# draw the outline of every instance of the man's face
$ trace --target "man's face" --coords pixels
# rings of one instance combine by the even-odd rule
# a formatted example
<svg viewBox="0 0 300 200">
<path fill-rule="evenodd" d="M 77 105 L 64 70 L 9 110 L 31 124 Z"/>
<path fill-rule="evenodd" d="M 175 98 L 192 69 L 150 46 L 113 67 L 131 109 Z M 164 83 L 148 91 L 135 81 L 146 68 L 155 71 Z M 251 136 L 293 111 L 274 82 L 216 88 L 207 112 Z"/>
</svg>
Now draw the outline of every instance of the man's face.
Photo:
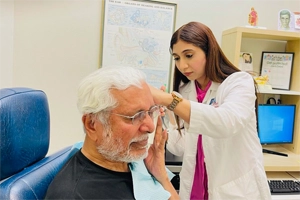
<svg viewBox="0 0 300 200">
<path fill-rule="evenodd" d="M 141 111 L 147 111 L 154 106 L 154 102 L 150 90 L 145 82 L 142 89 L 135 87 L 130 87 L 123 91 L 112 89 L 111 94 L 115 97 L 119 104 L 111 113 L 116 113 L 110 115 L 109 120 L 109 126 L 103 132 L 99 129 L 97 146 L 98 152 L 108 159 L 112 161 L 125 162 L 130 162 L 142 159 L 147 156 L 148 144 L 148 139 L 149 133 L 153 132 L 155 127 L 152 119 L 147 115 L 145 119 L 139 123 L 132 124 L 132 120 L 115 114 L 119 114 L 128 116 L 132 116 Z"/>
<path fill-rule="evenodd" d="M 289 25 L 290 19 L 289 15 L 285 14 L 286 15 L 281 15 L 280 18 L 282 26 L 282 27 L 287 28 Z"/>
</svg>

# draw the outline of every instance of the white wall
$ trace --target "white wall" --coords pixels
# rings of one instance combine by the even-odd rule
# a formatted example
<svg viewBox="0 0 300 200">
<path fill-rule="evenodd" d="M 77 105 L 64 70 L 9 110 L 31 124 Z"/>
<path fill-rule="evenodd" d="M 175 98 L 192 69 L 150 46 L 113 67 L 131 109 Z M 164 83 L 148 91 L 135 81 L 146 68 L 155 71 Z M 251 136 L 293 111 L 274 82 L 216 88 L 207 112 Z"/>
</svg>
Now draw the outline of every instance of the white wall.
<svg viewBox="0 0 300 200">
<path fill-rule="evenodd" d="M 10 87 L 12 85 L 13 77 L 12 73 L 13 67 L 13 47 L 14 15 L 14 2 L 12 1 L 0 1 L 0 88 L 6 87 Z"/>
<path fill-rule="evenodd" d="M 12 86 L 18 86 L 29 87 L 43 90 L 47 94 L 49 103 L 51 120 L 50 145 L 49 154 L 66 146 L 83 139 L 83 135 L 80 117 L 76 105 L 76 91 L 79 81 L 85 76 L 98 68 L 99 66 L 101 19 L 102 1 L 66 0 L 40 0 L 32 1 L 21 0 L 14 3 L 14 12 L 13 73 L 12 77 L 13 81 Z"/>
<path fill-rule="evenodd" d="M 1 63 L 0 70 L 1 75 L 0 87 L 24 86 L 44 90 L 48 96 L 51 118 L 51 140 L 49 154 L 83 139 L 84 137 L 81 125 L 81 119 L 76 107 L 76 91 L 79 81 L 85 76 L 99 67 L 100 60 L 101 40 L 103 4 L 103 0 L 14 0 L 1 0 Z M 277 29 L 277 17 L 278 11 L 284 8 L 294 11 L 300 11 L 300 0 L 294 0 L 173 0 L 168 1 L 177 3 L 176 30 L 180 26 L 190 21 L 200 21 L 209 26 L 220 43 L 223 30 L 234 27 L 247 25 L 249 9 L 254 6 L 258 13 L 258 26 L 264 26 L 270 29 Z M 3 22 L 9 28 L 5 30 L 2 29 Z M 3 56 L 7 61 L 2 61 Z M 4 47 L 9 51 L 4 51 Z M 4 38 L 5 34 L 9 36 Z"/>
<path fill-rule="evenodd" d="M 178 0 L 178 5 L 177 24 L 177 28 L 182 25 L 190 21 L 199 21 L 207 25 L 211 28 L 220 44 L 221 42 L 221 37 L 223 30 L 224 30 L 238 26 L 243 26 L 248 25 L 248 15 L 252 6 L 258 13 L 258 22 L 257 26 L 262 26 L 272 30 L 277 30 L 278 16 L 278 11 L 285 8 L 291 10 L 292 12 L 296 11 L 300 11 L 300 0 Z"/>
</svg>

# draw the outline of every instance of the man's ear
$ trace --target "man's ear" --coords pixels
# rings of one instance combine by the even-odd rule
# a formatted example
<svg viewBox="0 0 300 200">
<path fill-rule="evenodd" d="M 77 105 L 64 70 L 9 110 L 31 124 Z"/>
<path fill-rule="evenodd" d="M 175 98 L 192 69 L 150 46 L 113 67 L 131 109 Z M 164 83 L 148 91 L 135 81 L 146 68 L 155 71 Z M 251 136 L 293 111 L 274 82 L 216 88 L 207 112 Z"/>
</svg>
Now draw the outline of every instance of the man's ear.
<svg viewBox="0 0 300 200">
<path fill-rule="evenodd" d="M 94 116 L 91 114 L 87 114 L 82 116 L 82 120 L 85 131 L 89 138 L 93 140 L 94 141 L 98 140 L 97 139 L 97 133 L 95 116 Z"/>
</svg>

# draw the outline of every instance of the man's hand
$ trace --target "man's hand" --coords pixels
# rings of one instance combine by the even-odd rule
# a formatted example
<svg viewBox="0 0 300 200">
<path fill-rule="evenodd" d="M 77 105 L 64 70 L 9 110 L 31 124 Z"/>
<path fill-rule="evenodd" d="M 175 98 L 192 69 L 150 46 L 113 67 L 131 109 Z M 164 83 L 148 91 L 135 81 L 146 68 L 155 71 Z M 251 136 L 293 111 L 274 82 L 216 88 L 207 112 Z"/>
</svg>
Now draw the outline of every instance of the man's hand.
<svg viewBox="0 0 300 200">
<path fill-rule="evenodd" d="M 156 179 L 163 187 L 166 191 L 170 192 L 170 195 L 169 200 L 178 200 L 180 199 L 178 194 L 168 177 L 168 176 L 165 164 L 165 145 L 167 138 L 167 132 L 166 130 L 162 131 L 162 121 L 160 115 L 157 122 L 157 125 L 153 143 L 150 147 L 148 151 L 148 155 L 144 160 L 144 162 L 148 170 Z"/>
<path fill-rule="evenodd" d="M 150 173 L 161 183 L 167 180 L 168 180 L 168 178 L 165 165 L 165 145 L 167 138 L 167 132 L 166 130 L 162 131 L 162 123 L 161 116 L 159 116 L 157 123 L 153 144 L 150 147 L 148 151 L 148 155 L 145 159 L 144 161 L 147 168 Z"/>
</svg>

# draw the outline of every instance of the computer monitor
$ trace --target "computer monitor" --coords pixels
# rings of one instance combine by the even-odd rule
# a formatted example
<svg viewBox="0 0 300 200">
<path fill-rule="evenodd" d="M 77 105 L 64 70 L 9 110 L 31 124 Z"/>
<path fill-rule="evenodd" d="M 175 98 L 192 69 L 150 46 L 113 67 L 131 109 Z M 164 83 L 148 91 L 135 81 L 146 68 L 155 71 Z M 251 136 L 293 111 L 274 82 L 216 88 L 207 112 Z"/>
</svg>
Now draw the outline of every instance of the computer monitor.
<svg viewBox="0 0 300 200">
<path fill-rule="evenodd" d="M 183 157 L 181 156 L 176 156 L 174 155 L 166 149 L 165 150 L 165 164 L 168 165 L 177 165 L 181 166 L 182 164 Z"/>
<path fill-rule="evenodd" d="M 261 144 L 265 145 L 266 144 L 279 144 L 292 143 L 293 139 L 295 119 L 295 111 L 296 107 L 295 105 L 275 104 L 259 104 L 258 109 L 258 134 Z"/>
</svg>

